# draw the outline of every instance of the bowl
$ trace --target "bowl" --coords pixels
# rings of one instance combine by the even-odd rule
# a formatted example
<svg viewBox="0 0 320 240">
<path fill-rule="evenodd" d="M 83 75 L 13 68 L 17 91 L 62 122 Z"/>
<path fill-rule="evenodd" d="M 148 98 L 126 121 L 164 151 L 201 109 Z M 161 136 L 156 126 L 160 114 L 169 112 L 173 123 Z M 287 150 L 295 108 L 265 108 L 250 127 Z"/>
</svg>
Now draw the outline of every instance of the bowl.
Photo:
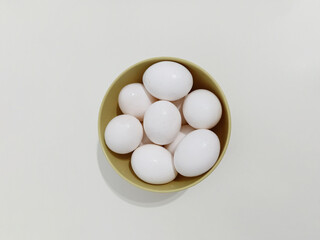
<svg viewBox="0 0 320 240">
<path fill-rule="evenodd" d="M 118 76 L 111 85 L 107 91 L 102 101 L 100 108 L 98 123 L 99 140 L 106 158 L 117 173 L 127 181 L 132 184 L 142 189 L 155 192 L 174 192 L 186 189 L 195 185 L 210 175 L 222 160 L 229 142 L 231 129 L 231 119 L 230 112 L 226 98 L 218 84 L 205 70 L 193 63 L 186 60 L 172 57 L 157 57 L 142 61 L 130 67 Z M 105 142 L 104 137 L 105 128 L 111 119 L 120 114 L 122 114 L 118 104 L 118 96 L 122 88 L 128 84 L 137 82 L 142 83 L 142 76 L 146 69 L 153 64 L 160 61 L 172 61 L 177 62 L 185 66 L 192 74 L 194 81 L 193 90 L 202 88 L 212 91 L 219 99 L 222 105 L 223 113 L 220 121 L 212 130 L 217 134 L 220 140 L 221 148 L 219 158 L 211 169 L 202 175 L 195 177 L 185 177 L 178 174 L 177 178 L 171 182 L 166 184 L 158 185 L 149 184 L 141 180 L 136 176 L 131 167 L 130 160 L 131 154 L 117 154 L 108 149 Z"/>
</svg>

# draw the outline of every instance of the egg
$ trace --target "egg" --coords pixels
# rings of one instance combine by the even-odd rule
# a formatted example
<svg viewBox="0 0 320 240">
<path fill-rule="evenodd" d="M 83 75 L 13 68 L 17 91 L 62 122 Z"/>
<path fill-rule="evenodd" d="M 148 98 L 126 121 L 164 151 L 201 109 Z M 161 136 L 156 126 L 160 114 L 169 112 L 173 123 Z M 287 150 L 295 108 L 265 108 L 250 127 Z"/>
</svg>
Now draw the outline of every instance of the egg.
<svg viewBox="0 0 320 240">
<path fill-rule="evenodd" d="M 129 153 L 136 149 L 139 145 L 142 139 L 143 135 L 143 129 L 142 125 L 138 119 L 130 115 L 119 115 L 112 119 L 108 124 L 105 130 L 105 140 L 106 144 L 110 150 L 116 153 L 123 154 Z"/>
<path fill-rule="evenodd" d="M 144 130 L 143 132 L 143 137 L 139 145 L 140 146 L 148 144 L 152 144 L 151 140 L 148 138 Z"/>
<path fill-rule="evenodd" d="M 222 115 L 222 107 L 220 102 L 216 95 L 209 91 L 204 89 L 200 89 L 192 92 L 187 96 L 183 104 L 183 114 L 188 124 L 193 127 L 198 129 L 202 128 L 207 129 L 214 127 L 219 121 Z"/>
<path fill-rule="evenodd" d="M 148 183 L 155 184 L 164 184 L 174 180 L 177 175 L 177 173 L 173 165 L 173 161 L 172 156 L 170 152 L 164 148 L 160 146 L 152 144 L 149 144 L 138 147 L 133 153 L 131 157 L 131 165 L 133 170 L 138 177 L 142 180 Z"/>
<path fill-rule="evenodd" d="M 187 68 L 180 64 L 175 62 L 169 61 L 162 61 L 152 65 L 144 72 L 143 77 L 143 83 L 148 92 L 153 96 L 159 99 L 173 101 L 180 99 L 187 95 L 191 89 L 193 85 L 193 78 L 191 74 Z"/>
<path fill-rule="evenodd" d="M 196 130 L 195 129 L 188 125 L 183 125 L 180 130 L 173 142 L 165 146 L 166 149 L 173 154 L 174 154 L 175 151 L 180 142 L 186 135 L 194 130 Z"/>
<path fill-rule="evenodd" d="M 214 164 L 217 160 L 219 156 L 220 150 L 220 142 L 216 134 L 210 130 L 204 129 L 199 129 L 191 132 L 186 136 L 182 139 L 176 150 L 174 154 L 174 165 L 177 172 L 184 176 L 188 177 L 192 177 L 200 175 L 208 171 Z"/>
<path fill-rule="evenodd" d="M 185 97 L 172 102 L 178 109 L 179 111 L 180 112 L 182 125 L 185 125 L 187 123 L 184 117 L 183 112 L 183 103 L 185 99 L 185 98 Z"/>
<path fill-rule="evenodd" d="M 143 120 L 144 113 L 151 104 L 156 101 L 156 99 L 148 93 L 144 87 L 141 83 L 133 83 L 128 85 L 127 85 L 121 89 L 121 90 L 118 97 L 118 101 L 120 109 L 124 114 L 129 114 L 135 117 L 141 121 Z"/>
<path fill-rule="evenodd" d="M 170 102 L 161 100 L 163 101 L 158 101 L 154 103 L 149 107 L 145 113 L 143 123 L 144 129 L 147 136 L 152 142 L 161 145 L 169 144 L 174 140 L 179 131 L 181 127 L 181 116 L 178 110 L 175 105 Z"/>
</svg>

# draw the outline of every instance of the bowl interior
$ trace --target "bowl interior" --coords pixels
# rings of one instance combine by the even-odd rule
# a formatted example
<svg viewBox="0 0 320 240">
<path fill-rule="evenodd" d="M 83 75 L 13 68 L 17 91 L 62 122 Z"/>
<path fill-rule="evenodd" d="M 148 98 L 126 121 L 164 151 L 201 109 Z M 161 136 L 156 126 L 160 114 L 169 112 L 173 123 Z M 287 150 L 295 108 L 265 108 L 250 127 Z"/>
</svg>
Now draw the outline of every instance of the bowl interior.
<svg viewBox="0 0 320 240">
<path fill-rule="evenodd" d="M 221 89 L 212 77 L 205 71 L 198 66 L 188 61 L 182 59 L 167 57 L 159 57 L 157 58 L 147 59 L 132 66 L 123 72 L 113 83 L 109 88 L 101 104 L 98 124 L 99 138 L 102 148 L 107 158 L 114 169 L 125 179 L 134 185 L 149 191 L 162 192 L 170 192 L 182 190 L 192 186 L 199 182 L 209 175 L 217 166 L 221 160 L 227 147 L 230 135 L 230 113 L 226 99 Z M 137 177 L 131 168 L 130 161 L 131 153 L 123 155 L 114 153 L 107 148 L 104 139 L 104 132 L 107 125 L 110 120 L 121 113 L 118 104 L 118 96 L 121 89 L 126 85 L 131 83 L 142 82 L 142 77 L 145 70 L 154 63 L 165 60 L 177 62 L 185 66 L 192 74 L 194 81 L 193 90 L 201 88 L 209 90 L 216 94 L 222 104 L 223 112 L 222 117 L 218 124 L 212 129 L 219 137 L 221 145 L 220 155 L 214 166 L 207 172 L 197 177 L 184 177 L 178 174 L 177 178 L 173 181 L 169 183 L 161 185 L 154 185 L 144 182 Z"/>
</svg>

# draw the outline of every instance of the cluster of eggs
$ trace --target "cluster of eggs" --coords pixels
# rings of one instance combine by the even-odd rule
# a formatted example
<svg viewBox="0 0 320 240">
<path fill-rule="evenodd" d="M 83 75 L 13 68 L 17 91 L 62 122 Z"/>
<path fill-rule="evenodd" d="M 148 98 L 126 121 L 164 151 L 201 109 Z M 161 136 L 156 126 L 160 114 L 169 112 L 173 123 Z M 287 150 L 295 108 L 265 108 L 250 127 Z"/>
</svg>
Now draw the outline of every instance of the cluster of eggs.
<svg viewBox="0 0 320 240">
<path fill-rule="evenodd" d="M 198 176 L 209 170 L 218 159 L 220 152 L 220 141 L 216 134 L 211 130 L 220 120 L 222 113 L 221 103 L 214 93 L 204 89 L 198 89 L 191 92 L 193 84 L 193 77 L 186 67 L 178 63 L 170 61 L 162 61 L 152 65 L 144 72 L 142 82 L 129 84 L 121 89 L 118 99 L 118 104 L 123 114 L 115 117 L 108 124 L 105 130 L 105 142 L 110 150 L 119 154 L 125 154 L 133 152 L 131 156 L 131 166 L 136 175 L 145 182 L 153 184 L 165 184 L 175 179 L 178 174 L 188 177 Z"/>
</svg>

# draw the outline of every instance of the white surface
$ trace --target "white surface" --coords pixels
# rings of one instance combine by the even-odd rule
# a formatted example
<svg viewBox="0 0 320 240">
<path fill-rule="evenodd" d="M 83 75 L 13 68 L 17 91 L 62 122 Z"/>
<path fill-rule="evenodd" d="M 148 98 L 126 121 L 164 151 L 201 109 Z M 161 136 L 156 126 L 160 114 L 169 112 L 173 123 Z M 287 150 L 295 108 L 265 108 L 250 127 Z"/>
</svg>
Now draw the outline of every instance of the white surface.
<svg viewBox="0 0 320 240">
<path fill-rule="evenodd" d="M 32 1 L 0 0 L 0 7 L 0 213 L 0 240 L 45 240 L 128 239 L 149 240 L 176 239 L 263 240 L 278 239 L 299 240 L 303 239 L 316 240 L 320 239 L 320 154 L 319 140 L 320 132 L 320 43 L 320 0 L 240 1 L 88 1 Z M 229 148 L 222 162 L 212 175 L 195 187 L 181 193 L 165 195 L 144 192 L 126 183 L 111 170 L 98 146 L 97 119 L 100 102 L 112 80 L 127 67 L 141 60 L 156 56 L 172 56 L 184 58 L 199 64 L 216 78 L 228 98 L 232 115 L 232 134 Z"/>
</svg>

